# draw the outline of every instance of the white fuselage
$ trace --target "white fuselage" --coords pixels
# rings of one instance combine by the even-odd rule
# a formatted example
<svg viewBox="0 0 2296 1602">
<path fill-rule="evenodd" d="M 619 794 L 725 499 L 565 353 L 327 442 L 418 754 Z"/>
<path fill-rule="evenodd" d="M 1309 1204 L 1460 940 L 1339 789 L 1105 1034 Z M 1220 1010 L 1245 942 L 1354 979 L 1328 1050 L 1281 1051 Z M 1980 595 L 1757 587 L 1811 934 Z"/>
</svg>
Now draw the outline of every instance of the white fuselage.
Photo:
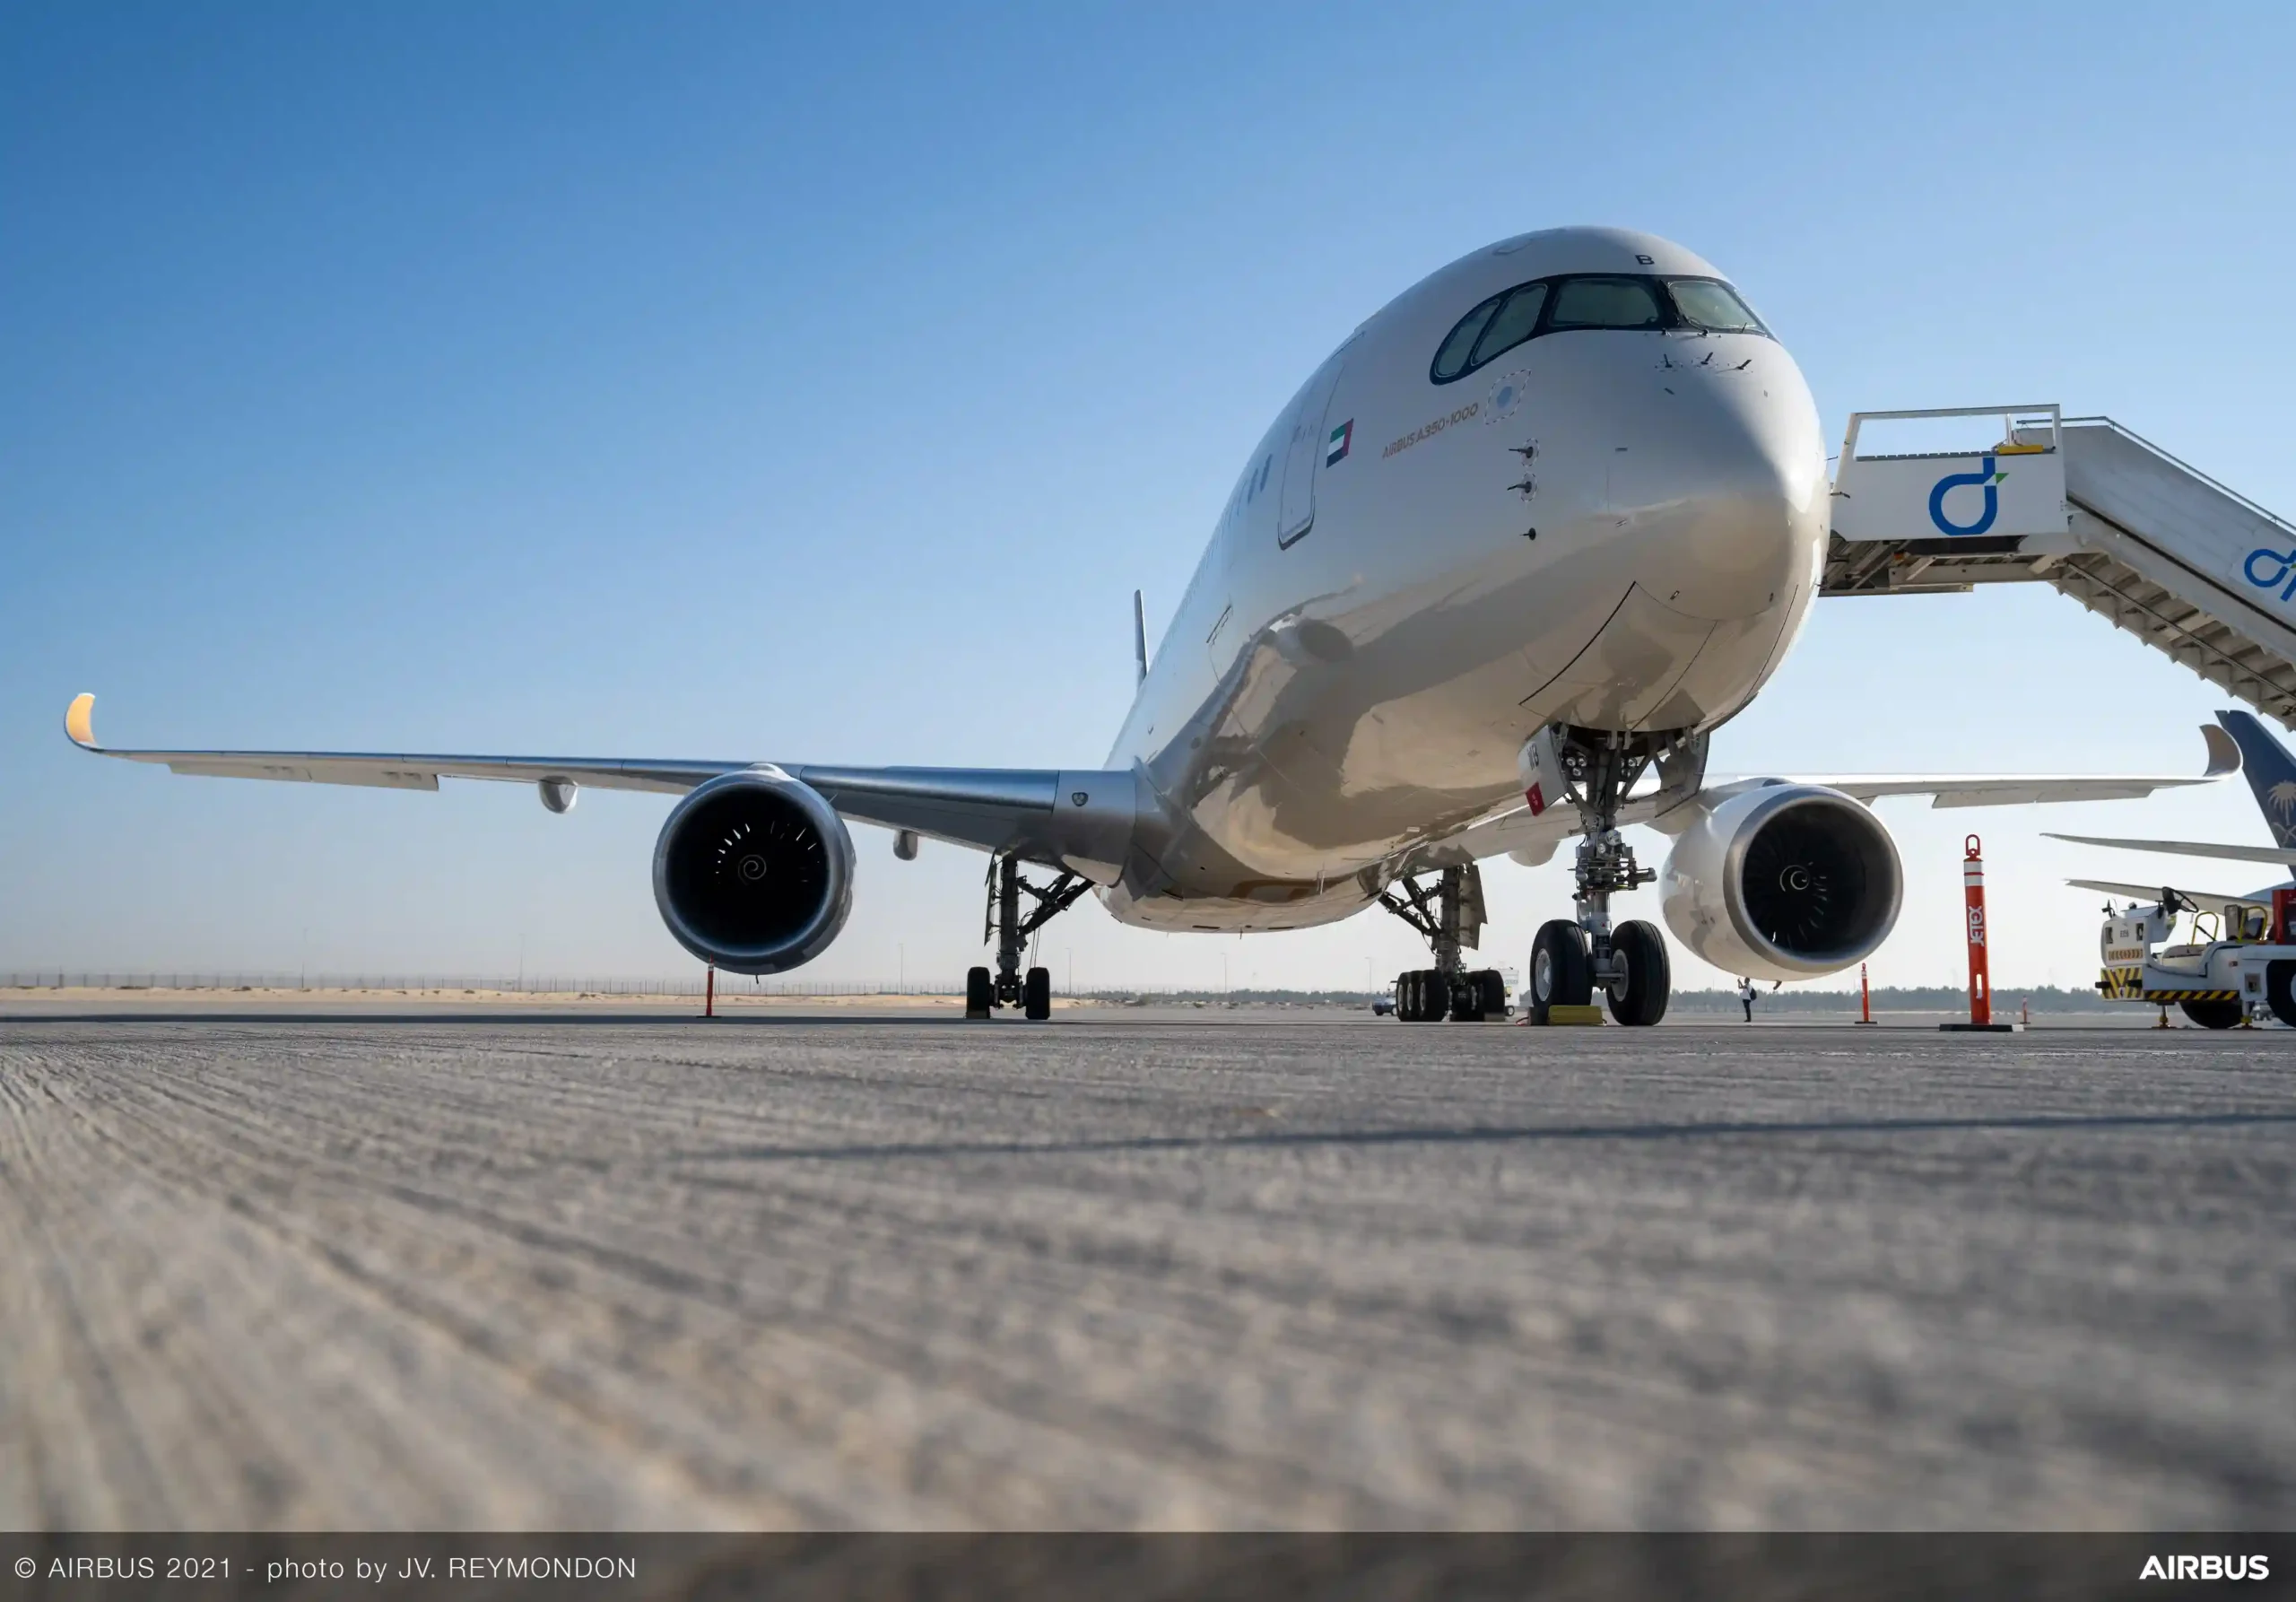
<svg viewBox="0 0 2296 1602">
<path fill-rule="evenodd" d="M 1557 329 L 1526 340 L 1462 377 L 1439 383 L 1431 370 L 1439 344 L 1467 312 L 1510 286 L 1570 274 L 1719 278 L 1700 257 L 1656 237 L 1608 229 L 1563 229 L 1512 239 L 1443 267 L 1370 318 L 1313 375 L 1249 457 L 1118 738 L 1108 766 L 1141 773 L 1168 824 L 1163 839 L 1140 840 L 1106 904 L 1124 922 L 1231 931 L 1299 927 L 1349 915 L 1385 883 L 1400 855 L 1518 803 L 1517 753 L 1548 723 L 1634 731 L 1705 730 L 1741 710 L 1775 668 L 1814 598 L 1830 520 L 1825 449 L 1808 387 L 1789 354 L 1770 335 L 1691 327 Z"/>
</svg>

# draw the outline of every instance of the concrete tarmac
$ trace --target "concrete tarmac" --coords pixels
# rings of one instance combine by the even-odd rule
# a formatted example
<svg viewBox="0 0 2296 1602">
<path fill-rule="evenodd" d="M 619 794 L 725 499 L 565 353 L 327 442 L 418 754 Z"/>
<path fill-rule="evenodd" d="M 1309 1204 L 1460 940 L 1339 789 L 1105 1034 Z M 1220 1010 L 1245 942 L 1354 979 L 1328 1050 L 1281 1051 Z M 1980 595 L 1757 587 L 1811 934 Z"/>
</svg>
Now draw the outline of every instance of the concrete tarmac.
<svg viewBox="0 0 2296 1602">
<path fill-rule="evenodd" d="M 1403 1025 L 1333 1014 L 1144 1018 L 1079 1012 L 1044 1026 L 778 1013 L 704 1023 L 638 1010 L 569 1014 L 174 1014 L 146 1008 L 110 1017 L 55 1008 L 0 1018 L 0 1527 L 88 1528 L 2280 1528 L 2296 1526 L 2296 1044 L 2284 1032 L 2074 1030 L 1972 1039 L 1917 1029 L 1744 1028 L 1734 1021 L 1636 1032 Z"/>
</svg>

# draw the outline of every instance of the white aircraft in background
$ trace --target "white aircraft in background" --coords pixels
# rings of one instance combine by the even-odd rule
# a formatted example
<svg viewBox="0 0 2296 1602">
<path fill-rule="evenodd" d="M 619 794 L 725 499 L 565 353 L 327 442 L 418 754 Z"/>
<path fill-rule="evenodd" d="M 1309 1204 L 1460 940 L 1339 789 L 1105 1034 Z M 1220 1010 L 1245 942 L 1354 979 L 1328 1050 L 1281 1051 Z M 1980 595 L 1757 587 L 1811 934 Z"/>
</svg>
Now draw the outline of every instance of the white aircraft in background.
<svg viewBox="0 0 2296 1602">
<path fill-rule="evenodd" d="M 1831 522 L 1826 454 L 1811 395 L 1793 360 L 1713 266 L 1663 239 L 1615 229 L 1567 228 L 1518 235 L 1444 266 L 1368 319 L 1317 369 L 1248 457 L 1152 667 L 1135 622 L 1139 691 L 1103 768 L 1055 771 L 871 769 L 759 762 L 105 749 L 93 743 L 91 696 L 73 702 L 66 729 L 84 748 L 193 773 L 435 790 L 441 777 L 534 781 L 551 812 L 565 812 L 582 785 L 680 793 L 653 853 L 655 898 L 669 931 L 699 959 L 740 973 L 777 973 L 818 956 L 848 918 L 854 855 L 847 819 L 889 827 L 905 860 L 923 835 L 988 852 L 995 965 L 969 974 L 968 1014 L 1018 1004 L 1031 1019 L 1048 1014 L 1048 975 L 1020 965 L 1030 936 L 1090 889 L 1126 924 L 1223 932 L 1292 929 L 1346 918 L 1377 900 L 1430 939 L 1435 966 L 1399 976 L 1398 1012 L 1408 1020 L 1504 1015 L 1500 975 L 1463 966 L 1484 921 L 1477 859 L 1500 853 L 1536 865 L 1576 835 L 1576 916 L 1540 928 L 1525 986 L 1532 1016 L 1604 993 L 1621 1023 L 1657 1023 L 1670 988 L 1665 945 L 1648 922 L 1612 922 L 1611 897 L 1660 878 L 1665 920 L 1690 949 L 1728 973 L 1787 980 L 1833 973 L 1860 961 L 1892 932 L 1903 887 L 1895 845 L 1865 802 L 1918 793 L 1951 805 L 2140 797 L 2188 777 L 1909 777 L 1704 783 L 1709 735 L 1749 703 L 1787 652 L 1818 590 Z M 1642 822 L 1674 838 L 1662 875 L 1641 867 L 1620 828 Z M 2212 728 L 2210 779 L 2231 770 Z"/>
</svg>

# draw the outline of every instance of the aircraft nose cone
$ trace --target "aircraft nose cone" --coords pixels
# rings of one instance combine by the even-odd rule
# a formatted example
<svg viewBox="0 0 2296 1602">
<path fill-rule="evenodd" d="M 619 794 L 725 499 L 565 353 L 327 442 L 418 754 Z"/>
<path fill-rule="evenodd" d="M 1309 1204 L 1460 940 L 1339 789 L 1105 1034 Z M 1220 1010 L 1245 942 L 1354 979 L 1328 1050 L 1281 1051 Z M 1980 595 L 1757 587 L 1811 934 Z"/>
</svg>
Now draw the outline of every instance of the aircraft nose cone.
<svg viewBox="0 0 2296 1602">
<path fill-rule="evenodd" d="M 1617 512 L 1651 532 L 1652 569 L 1642 576 L 1646 588 L 1686 615 L 1718 621 L 1748 617 L 1789 602 L 1798 590 L 1811 587 L 1830 523 L 1830 486 L 1815 413 L 1796 373 L 1791 386 L 1773 373 L 1765 383 L 1734 374 L 1676 383 L 1652 412 L 1644 462 L 1613 478 Z"/>
</svg>

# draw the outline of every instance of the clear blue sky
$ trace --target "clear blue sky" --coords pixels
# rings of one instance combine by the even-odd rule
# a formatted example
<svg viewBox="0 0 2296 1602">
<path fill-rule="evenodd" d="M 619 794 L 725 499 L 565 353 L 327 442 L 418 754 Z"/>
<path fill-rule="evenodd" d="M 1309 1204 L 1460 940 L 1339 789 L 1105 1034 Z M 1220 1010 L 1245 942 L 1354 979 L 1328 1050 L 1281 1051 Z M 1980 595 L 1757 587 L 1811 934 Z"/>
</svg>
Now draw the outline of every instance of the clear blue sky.
<svg viewBox="0 0 2296 1602">
<path fill-rule="evenodd" d="M 1129 591 L 1145 588 L 1152 637 L 1179 592 L 1241 457 L 1300 379 L 1361 318 L 1431 269 L 1492 238 L 1558 222 L 1621 222 L 1677 238 L 1731 273 L 1798 356 L 1832 431 L 1850 408 L 2049 400 L 2113 415 L 2283 513 L 2296 508 L 2281 303 L 2291 250 L 2296 14 L 2284 6 L 1577 7 L 1344 5 L 1010 9 L 426 4 L 42 5 L 0 13 L 0 965 L 350 970 L 686 972 L 652 909 L 646 870 L 664 799 L 591 793 L 557 819 L 526 788 L 458 785 L 434 797 L 182 779 L 77 757 L 57 730 L 69 695 L 96 690 L 112 741 L 1031 765 L 1098 764 L 1130 695 Z M 1826 603 L 1773 689 L 1716 743 L 1724 771 L 2193 769 L 2214 692 L 2050 592 L 2031 586 L 1970 598 Z M 2093 979 L 2093 896 L 2055 887 L 2083 861 L 2041 827 L 2264 839 L 2244 792 L 2074 809 L 1945 814 L 1888 805 L 1916 883 L 1877 979 L 1954 978 L 1960 835 L 1986 833 L 2003 983 Z M 1126 932 L 1088 906 L 1046 937 L 1057 979 L 1353 984 L 1414 962 L 1408 934 L 1377 914 L 1322 932 L 1239 940 Z M 977 955 L 980 858 L 935 848 L 904 866 L 865 828 L 857 914 L 818 974 L 954 976 Z M 1566 908 L 1563 874 L 1492 868 L 1491 960 L 1518 966 L 1536 922 Z"/>
</svg>

